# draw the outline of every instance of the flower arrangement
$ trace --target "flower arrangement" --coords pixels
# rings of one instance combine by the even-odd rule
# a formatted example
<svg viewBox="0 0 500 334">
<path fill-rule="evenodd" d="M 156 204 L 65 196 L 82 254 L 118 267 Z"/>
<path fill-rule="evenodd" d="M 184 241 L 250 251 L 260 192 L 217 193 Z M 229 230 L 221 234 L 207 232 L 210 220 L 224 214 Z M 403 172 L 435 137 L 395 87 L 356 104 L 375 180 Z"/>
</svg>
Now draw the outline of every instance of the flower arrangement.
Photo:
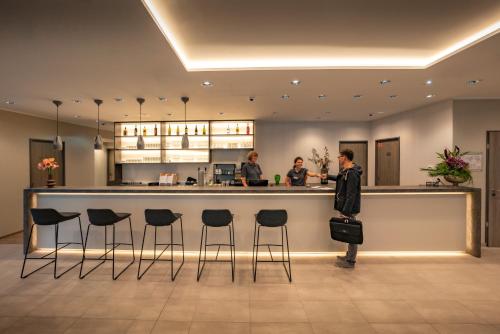
<svg viewBox="0 0 500 334">
<path fill-rule="evenodd" d="M 462 157 L 468 153 L 466 152 L 461 152 L 459 147 L 455 146 L 453 150 L 445 149 L 443 153 L 437 153 L 438 157 L 441 161 L 433 167 L 427 168 L 422 168 L 421 171 L 427 171 L 429 175 L 433 177 L 442 176 L 449 182 L 455 184 L 453 185 L 458 185 L 459 183 L 470 182 L 472 181 L 472 177 L 469 165 Z"/>
<path fill-rule="evenodd" d="M 43 158 L 42 161 L 37 164 L 37 169 L 45 171 L 46 169 L 48 172 L 48 176 L 49 180 L 52 179 L 53 175 L 53 170 L 60 167 L 60 165 L 56 162 L 55 158 Z"/>
<path fill-rule="evenodd" d="M 330 166 L 331 161 L 329 157 L 329 152 L 327 147 L 325 145 L 324 149 L 324 153 L 322 158 L 316 149 L 314 147 L 312 150 L 312 157 L 308 159 L 310 161 L 322 169 L 328 169 L 329 164 Z"/>
</svg>

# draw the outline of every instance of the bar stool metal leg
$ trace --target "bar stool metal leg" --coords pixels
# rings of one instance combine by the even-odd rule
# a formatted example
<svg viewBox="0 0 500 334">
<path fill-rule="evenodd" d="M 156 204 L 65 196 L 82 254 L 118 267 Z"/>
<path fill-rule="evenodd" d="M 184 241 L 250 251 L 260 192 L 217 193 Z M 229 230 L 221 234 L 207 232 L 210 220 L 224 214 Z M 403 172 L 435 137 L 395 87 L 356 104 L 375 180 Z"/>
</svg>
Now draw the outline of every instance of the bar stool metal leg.
<svg viewBox="0 0 500 334">
<path fill-rule="evenodd" d="M 77 217 L 79 221 L 80 233 L 81 238 L 81 242 L 59 242 L 59 223 L 55 224 L 54 225 L 55 249 L 52 251 L 40 257 L 29 257 L 29 248 L 33 234 L 34 224 L 31 227 L 27 245 L 24 251 L 24 256 L 21 274 L 21 278 L 25 278 L 53 263 L 54 263 L 53 275 L 54 279 L 57 279 L 68 272 L 76 267 L 81 264 L 81 260 L 58 275 L 57 270 L 58 251 L 70 245 L 80 245 L 84 250 L 83 241 L 83 234 L 81 226 L 81 222 L 80 217 Z M 40 267 L 25 275 L 24 272 L 27 259 L 28 260 L 52 260 Z M 52 254 L 54 254 L 54 257 L 48 257 Z M 59 245 L 63 245 L 60 248 Z"/>
</svg>

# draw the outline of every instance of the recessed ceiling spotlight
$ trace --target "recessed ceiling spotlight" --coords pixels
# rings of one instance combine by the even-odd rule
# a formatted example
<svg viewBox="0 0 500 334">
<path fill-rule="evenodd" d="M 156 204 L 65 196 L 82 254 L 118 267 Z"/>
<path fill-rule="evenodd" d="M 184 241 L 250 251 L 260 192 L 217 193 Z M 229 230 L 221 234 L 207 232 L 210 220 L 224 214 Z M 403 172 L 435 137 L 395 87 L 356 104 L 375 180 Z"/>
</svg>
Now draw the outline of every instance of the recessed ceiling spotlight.
<svg viewBox="0 0 500 334">
<path fill-rule="evenodd" d="M 375 114 L 371 113 L 370 112 L 369 117 L 373 117 L 374 115 Z"/>
<path fill-rule="evenodd" d="M 380 81 L 379 80 L 380 85 L 383 85 L 391 83 L 391 80 L 385 79 Z"/>
<path fill-rule="evenodd" d="M 204 87 L 212 87 L 214 85 L 213 82 L 209 81 L 204 81 L 200 84 Z"/>
<path fill-rule="evenodd" d="M 123 102 L 123 98 L 121 97 L 115 97 L 114 100 L 116 102 Z"/>
<path fill-rule="evenodd" d="M 330 111 L 325 111 L 326 114 L 330 114 L 332 112 Z"/>
<path fill-rule="evenodd" d="M 162 96 L 158 97 L 158 100 L 161 102 L 166 102 L 167 100 L 167 98 Z"/>
<path fill-rule="evenodd" d="M 425 84 L 428 85 L 432 85 L 433 81 L 430 79 L 429 79 L 425 81 Z"/>
<path fill-rule="evenodd" d="M 167 113 L 167 116 L 172 116 L 172 113 Z"/>
<path fill-rule="evenodd" d="M 256 97 L 254 96 L 249 96 L 249 98 L 248 98 L 250 102 L 254 102 L 256 99 Z"/>
<path fill-rule="evenodd" d="M 390 95 L 389 98 L 391 99 L 395 99 L 399 96 L 397 95 L 393 94 L 395 95 Z"/>
<path fill-rule="evenodd" d="M 324 94 L 320 94 L 319 96 L 318 94 L 318 99 L 323 100 L 324 100 L 328 97 Z"/>
<path fill-rule="evenodd" d="M 129 116 L 128 114 L 124 114 L 124 116 L 125 118 Z"/>
<path fill-rule="evenodd" d="M 285 94 L 281 96 L 281 99 L 283 100 L 287 100 L 291 97 L 289 95 Z"/>
<path fill-rule="evenodd" d="M 78 104 L 81 103 L 81 100 L 79 99 L 74 99 L 72 100 L 73 102 L 74 103 Z"/>
<path fill-rule="evenodd" d="M 12 100 L 6 100 L 5 103 L 9 105 L 13 105 L 16 103 Z"/>
<path fill-rule="evenodd" d="M 426 97 L 428 99 L 432 98 L 436 95 L 434 94 L 427 94 Z"/>
<path fill-rule="evenodd" d="M 473 86 L 478 84 L 483 80 L 479 79 L 472 79 L 474 80 L 469 80 L 466 82 L 468 86 Z"/>
<path fill-rule="evenodd" d="M 77 119 L 81 117 L 80 115 L 74 115 L 74 118 L 78 118 Z"/>
<path fill-rule="evenodd" d="M 219 112 L 219 115 L 224 115 L 224 112 Z"/>
<path fill-rule="evenodd" d="M 277 115 L 279 113 L 275 111 L 276 112 L 271 113 L 274 115 Z"/>
<path fill-rule="evenodd" d="M 357 95 L 353 95 L 353 99 L 358 99 L 362 98 L 362 95 L 360 94 L 355 94 Z"/>
<path fill-rule="evenodd" d="M 297 79 L 295 79 L 290 82 L 290 83 L 295 86 L 296 86 L 300 85 L 301 81 Z"/>
</svg>

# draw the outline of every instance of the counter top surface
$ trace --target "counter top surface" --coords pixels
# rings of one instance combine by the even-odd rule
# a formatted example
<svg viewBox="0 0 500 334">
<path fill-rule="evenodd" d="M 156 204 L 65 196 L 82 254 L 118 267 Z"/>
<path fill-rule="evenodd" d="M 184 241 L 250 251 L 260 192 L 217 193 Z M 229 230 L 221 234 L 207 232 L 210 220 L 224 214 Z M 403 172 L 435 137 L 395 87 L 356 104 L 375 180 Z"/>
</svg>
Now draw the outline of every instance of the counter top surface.
<svg viewBox="0 0 500 334">
<path fill-rule="evenodd" d="M 334 192 L 335 186 L 331 184 L 327 186 L 314 185 L 308 186 L 288 187 L 284 186 L 250 187 L 247 188 L 230 186 L 226 187 L 218 186 L 121 186 L 105 186 L 73 187 L 69 186 L 50 188 L 26 188 L 24 191 L 34 193 L 167 193 L 239 193 L 243 194 L 262 193 L 272 193 L 295 194 L 299 193 L 310 194 L 319 194 L 323 193 L 328 194 Z M 459 193 L 480 191 L 478 188 L 466 187 L 442 186 L 437 187 L 415 186 L 366 186 L 362 188 L 362 193 Z"/>
</svg>

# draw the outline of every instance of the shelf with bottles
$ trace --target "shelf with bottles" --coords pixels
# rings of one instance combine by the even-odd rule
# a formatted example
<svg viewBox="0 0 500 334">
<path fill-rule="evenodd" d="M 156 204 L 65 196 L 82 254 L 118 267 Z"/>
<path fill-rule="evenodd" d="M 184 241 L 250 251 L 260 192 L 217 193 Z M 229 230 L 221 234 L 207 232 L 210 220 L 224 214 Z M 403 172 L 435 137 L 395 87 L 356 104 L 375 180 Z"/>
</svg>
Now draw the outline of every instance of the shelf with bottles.
<svg viewBox="0 0 500 334">
<path fill-rule="evenodd" d="M 187 126 L 187 132 L 188 136 L 197 136 L 201 137 L 205 136 L 208 143 L 209 127 L 209 121 L 189 121 L 187 122 L 162 122 L 162 134 L 167 137 L 183 136 Z"/>
<path fill-rule="evenodd" d="M 182 149 L 182 136 L 178 136 L 174 135 L 175 136 L 162 136 L 162 148 L 167 150 L 174 149 Z M 208 136 L 189 136 L 189 149 L 202 149 L 209 150 L 209 140 Z"/>
<path fill-rule="evenodd" d="M 137 142 L 138 136 L 128 136 L 126 137 L 115 137 L 115 150 L 137 150 Z M 149 150 L 153 149 L 160 150 L 162 147 L 161 136 L 144 136 L 145 149 Z"/>
<path fill-rule="evenodd" d="M 177 149 L 163 150 L 162 155 L 162 162 L 165 163 L 210 163 L 210 153 L 208 149 L 202 149 L 200 150 L 191 148 L 187 150 Z"/>
<path fill-rule="evenodd" d="M 149 149 L 141 150 L 133 149 L 135 150 L 115 150 L 115 160 L 117 164 L 125 164 L 138 163 L 142 164 L 153 163 L 162 163 L 162 150 L 153 150 Z"/>
<path fill-rule="evenodd" d="M 210 122 L 210 132 L 212 136 L 231 135 L 242 135 L 246 136 L 250 135 L 253 136 L 254 132 L 254 121 L 248 121 L 242 120 L 244 121 L 214 121 Z"/>
<path fill-rule="evenodd" d="M 126 122 L 122 123 L 115 123 L 115 137 L 136 137 L 141 134 L 144 137 L 154 137 L 161 136 L 161 122 Z"/>
</svg>

